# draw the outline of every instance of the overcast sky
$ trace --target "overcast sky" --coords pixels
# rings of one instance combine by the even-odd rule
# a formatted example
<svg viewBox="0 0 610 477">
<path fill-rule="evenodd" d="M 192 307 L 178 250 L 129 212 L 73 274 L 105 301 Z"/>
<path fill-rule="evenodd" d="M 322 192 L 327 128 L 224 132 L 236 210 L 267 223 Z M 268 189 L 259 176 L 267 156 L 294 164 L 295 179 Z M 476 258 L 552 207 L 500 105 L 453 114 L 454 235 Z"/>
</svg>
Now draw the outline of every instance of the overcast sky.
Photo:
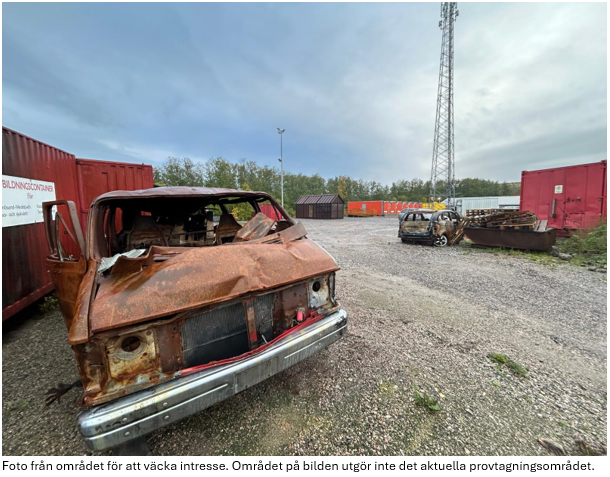
<svg viewBox="0 0 610 477">
<path fill-rule="evenodd" d="M 245 158 L 276 167 L 280 151 L 277 127 L 285 128 L 284 153 L 286 170 L 330 177 L 341 174 L 388 183 L 398 179 L 429 178 L 430 172 L 441 40 L 439 3 L 413 4 L 2 4 L 2 124 L 84 158 L 160 164 L 170 155 L 202 160 L 219 155 L 233 161 Z M 456 176 L 518 181 L 521 171 L 607 159 L 606 4 L 460 4 L 455 34 L 455 118 Z"/>
</svg>

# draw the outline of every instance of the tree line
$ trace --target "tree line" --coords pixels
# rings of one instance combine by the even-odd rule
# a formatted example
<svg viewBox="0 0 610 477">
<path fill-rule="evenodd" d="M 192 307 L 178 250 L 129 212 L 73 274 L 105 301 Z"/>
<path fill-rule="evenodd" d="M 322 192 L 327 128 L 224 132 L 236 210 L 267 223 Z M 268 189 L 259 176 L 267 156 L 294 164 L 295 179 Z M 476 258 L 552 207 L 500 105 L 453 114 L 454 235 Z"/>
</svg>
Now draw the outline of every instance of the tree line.
<svg viewBox="0 0 610 477">
<path fill-rule="evenodd" d="M 218 187 L 260 191 L 268 192 L 279 201 L 281 194 L 281 173 L 278 167 L 260 166 L 254 161 L 242 159 L 236 163 L 218 156 L 205 162 L 195 162 L 188 158 L 169 157 L 160 167 L 154 167 L 154 183 L 160 186 L 195 186 Z M 396 181 L 389 185 L 374 181 L 366 181 L 342 175 L 326 179 L 317 174 L 311 175 L 297 174 L 284 171 L 284 206 L 291 215 L 295 215 L 295 206 L 297 199 L 303 195 L 309 195 L 329 193 L 339 193 L 346 203 L 353 200 L 377 200 L 427 202 L 431 182 L 418 179 Z M 473 178 L 456 180 L 456 197 L 476 197 L 520 194 L 520 184 Z M 443 184 L 439 184 L 440 190 L 443 190 Z"/>
</svg>

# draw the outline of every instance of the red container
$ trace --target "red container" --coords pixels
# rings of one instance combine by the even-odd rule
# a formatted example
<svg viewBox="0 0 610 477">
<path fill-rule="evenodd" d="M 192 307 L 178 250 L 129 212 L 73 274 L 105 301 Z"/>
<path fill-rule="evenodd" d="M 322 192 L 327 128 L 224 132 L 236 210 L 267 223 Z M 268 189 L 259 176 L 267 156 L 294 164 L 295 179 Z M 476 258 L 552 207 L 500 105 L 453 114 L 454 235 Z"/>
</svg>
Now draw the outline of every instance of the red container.
<svg viewBox="0 0 610 477">
<path fill-rule="evenodd" d="M 353 215 L 350 211 L 359 211 L 364 214 L 369 215 L 376 215 L 380 216 L 385 215 L 384 210 L 387 210 L 387 202 L 381 201 L 349 201 L 348 204 L 348 215 Z"/>
<path fill-rule="evenodd" d="M 2 174 L 6 176 L 53 183 L 55 198 L 73 201 L 80 212 L 81 225 L 85 230 L 90 202 L 98 195 L 113 190 L 132 190 L 153 187 L 153 166 L 78 159 L 73 155 L 9 129 L 3 127 Z M 40 222 L 2 227 L 3 244 L 2 264 L 3 276 L 3 321 L 45 295 L 54 288 L 46 266 L 46 258 L 48 254 L 48 246 L 44 229 L 44 223 Z M 77 246 L 68 239 L 61 242 L 67 253 L 77 258 L 81 255 Z"/>
<path fill-rule="evenodd" d="M 89 208 L 93 199 L 107 192 L 117 190 L 135 190 L 153 188 L 153 169 L 151 165 L 114 162 L 86 159 L 76 159 L 76 167 L 78 182 L 78 189 L 80 220 L 83 231 L 86 231 Z"/>
<path fill-rule="evenodd" d="M 32 223 L 23 225 L 3 226 L 2 231 L 3 243 L 2 258 L 3 284 L 2 316 L 4 320 L 50 292 L 53 288 L 51 277 L 47 271 L 45 259 L 48 254 L 48 247 L 43 223 Z M 4 127 L 2 133 L 2 175 L 49 182 L 54 184 L 56 198 L 71 200 L 78 204 L 76 163 L 73 155 Z M 78 257 L 80 253 L 75 245 L 66 252 Z"/>
<path fill-rule="evenodd" d="M 607 161 L 535 171 L 523 171 L 521 182 L 520 210 L 534 212 L 540 220 L 548 220 L 548 227 L 555 227 L 561 235 L 569 234 L 570 230 L 587 228 L 596 226 L 606 215 L 607 186 L 606 177 Z"/>
<path fill-rule="evenodd" d="M 262 213 L 268 217 L 276 221 L 280 220 L 281 218 L 274 206 L 270 204 L 260 204 L 260 208 Z"/>
</svg>

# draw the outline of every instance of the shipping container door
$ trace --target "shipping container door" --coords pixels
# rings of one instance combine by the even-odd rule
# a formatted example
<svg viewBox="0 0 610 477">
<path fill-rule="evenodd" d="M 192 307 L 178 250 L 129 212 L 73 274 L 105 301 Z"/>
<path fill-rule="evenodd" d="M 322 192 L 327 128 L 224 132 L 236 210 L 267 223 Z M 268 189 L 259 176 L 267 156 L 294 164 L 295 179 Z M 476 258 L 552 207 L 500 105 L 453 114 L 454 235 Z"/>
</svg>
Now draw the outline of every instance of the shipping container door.
<svg viewBox="0 0 610 477">
<path fill-rule="evenodd" d="M 545 184 L 544 190 L 546 193 L 551 195 L 550 206 L 550 213 L 549 226 L 561 229 L 565 227 L 567 215 L 565 200 L 567 187 L 566 180 L 567 178 L 566 169 L 555 169 L 549 174 L 542 174 L 542 177 L 546 179 L 547 177 L 551 177 L 551 182 Z"/>
<path fill-rule="evenodd" d="M 587 191 L 586 188 L 588 185 L 588 167 L 582 167 L 580 168 L 574 168 L 566 174 L 563 194 L 565 198 L 563 201 L 564 219 L 564 227 L 569 228 L 579 228 L 583 227 Z M 601 190 L 601 181 L 600 186 L 597 190 Z"/>
<path fill-rule="evenodd" d="M 77 160 L 78 184 L 80 212 L 80 222 L 84 232 L 86 230 L 89 208 L 93 200 L 98 196 L 114 189 L 113 184 L 113 175 L 110 167 L 106 165 L 93 165 L 81 163 Z"/>
<path fill-rule="evenodd" d="M 567 178 L 566 203 L 566 227 L 585 228 L 596 226 L 602 213 L 603 192 L 605 176 L 605 168 L 601 163 L 578 167 L 569 173 Z"/>
</svg>

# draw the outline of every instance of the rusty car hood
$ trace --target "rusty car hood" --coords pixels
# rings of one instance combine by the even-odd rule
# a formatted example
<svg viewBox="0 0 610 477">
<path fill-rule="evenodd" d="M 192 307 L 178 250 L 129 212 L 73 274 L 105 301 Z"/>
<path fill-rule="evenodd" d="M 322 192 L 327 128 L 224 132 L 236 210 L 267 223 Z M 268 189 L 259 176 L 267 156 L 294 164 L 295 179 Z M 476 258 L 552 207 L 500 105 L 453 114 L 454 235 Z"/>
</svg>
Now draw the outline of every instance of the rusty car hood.
<svg viewBox="0 0 610 477">
<path fill-rule="evenodd" d="M 291 283 L 338 270 L 337 264 L 327 252 L 310 239 L 305 238 L 287 243 L 245 243 L 212 247 L 185 249 L 179 254 L 163 262 L 154 262 L 140 271 L 130 271 L 111 275 L 102 281 L 90 311 L 89 321 L 90 331 L 94 333 L 137 323 L 237 298 L 245 294 L 272 289 Z"/>
</svg>

